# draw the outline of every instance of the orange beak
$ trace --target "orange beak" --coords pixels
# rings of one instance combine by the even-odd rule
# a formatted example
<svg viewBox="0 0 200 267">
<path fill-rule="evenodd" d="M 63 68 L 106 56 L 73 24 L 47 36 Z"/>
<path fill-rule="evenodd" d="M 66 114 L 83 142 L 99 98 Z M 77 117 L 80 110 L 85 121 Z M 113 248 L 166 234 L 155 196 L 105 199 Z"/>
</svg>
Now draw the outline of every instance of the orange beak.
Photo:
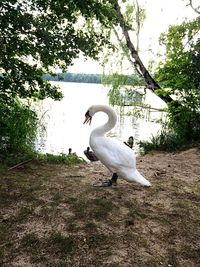
<svg viewBox="0 0 200 267">
<path fill-rule="evenodd" d="M 92 119 L 92 117 L 88 115 L 85 115 L 85 119 L 83 123 L 84 124 L 90 123 L 89 124 L 90 126 Z"/>
</svg>

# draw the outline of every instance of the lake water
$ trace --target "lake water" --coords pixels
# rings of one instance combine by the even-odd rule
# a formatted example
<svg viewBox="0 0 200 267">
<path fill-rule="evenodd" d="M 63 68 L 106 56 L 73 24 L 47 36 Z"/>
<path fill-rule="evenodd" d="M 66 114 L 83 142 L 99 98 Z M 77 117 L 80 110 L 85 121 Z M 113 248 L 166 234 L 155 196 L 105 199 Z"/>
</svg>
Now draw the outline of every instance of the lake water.
<svg viewBox="0 0 200 267">
<path fill-rule="evenodd" d="M 52 82 L 60 87 L 65 97 L 60 101 L 54 101 L 51 99 L 44 100 L 39 108 L 40 112 L 43 116 L 43 120 L 45 123 L 45 135 L 39 135 L 37 145 L 38 150 L 43 153 L 50 153 L 55 154 L 64 153 L 68 153 L 68 149 L 70 148 L 80 156 L 84 157 L 83 151 L 89 146 L 89 137 L 92 130 L 96 127 L 103 124 L 107 119 L 107 115 L 100 113 L 95 114 L 91 125 L 87 125 L 83 124 L 85 113 L 89 106 L 96 104 L 104 104 L 108 105 L 108 98 L 107 96 L 109 88 L 99 84 L 75 83 Z M 151 136 L 157 133 L 160 129 L 160 124 L 156 122 L 164 114 L 155 110 L 149 114 L 148 111 L 143 119 L 137 119 L 133 116 L 120 116 L 120 108 L 116 106 L 113 109 L 117 112 L 118 118 L 117 124 L 108 135 L 125 142 L 129 136 L 133 136 L 135 140 L 135 150 L 138 150 L 137 142 L 140 140 L 149 140 Z M 165 105 L 160 99 L 150 92 L 148 92 L 146 96 L 146 103 L 150 103 L 155 109 L 165 107 Z M 125 113 L 133 111 L 133 107 L 125 107 Z"/>
</svg>

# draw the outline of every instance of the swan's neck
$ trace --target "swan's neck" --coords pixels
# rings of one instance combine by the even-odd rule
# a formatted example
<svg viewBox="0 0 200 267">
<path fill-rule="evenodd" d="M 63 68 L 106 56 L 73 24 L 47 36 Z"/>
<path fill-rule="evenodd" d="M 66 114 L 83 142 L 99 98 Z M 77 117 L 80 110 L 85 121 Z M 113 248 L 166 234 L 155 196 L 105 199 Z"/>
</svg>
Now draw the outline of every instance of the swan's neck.
<svg viewBox="0 0 200 267">
<path fill-rule="evenodd" d="M 99 112 L 103 112 L 107 114 L 108 116 L 108 121 L 103 125 L 96 128 L 92 131 L 91 136 L 102 136 L 107 132 L 111 130 L 115 125 L 117 121 L 117 117 L 115 113 L 110 107 L 101 105 L 97 105 L 99 106 L 96 106 L 96 111 L 95 113 Z"/>
</svg>

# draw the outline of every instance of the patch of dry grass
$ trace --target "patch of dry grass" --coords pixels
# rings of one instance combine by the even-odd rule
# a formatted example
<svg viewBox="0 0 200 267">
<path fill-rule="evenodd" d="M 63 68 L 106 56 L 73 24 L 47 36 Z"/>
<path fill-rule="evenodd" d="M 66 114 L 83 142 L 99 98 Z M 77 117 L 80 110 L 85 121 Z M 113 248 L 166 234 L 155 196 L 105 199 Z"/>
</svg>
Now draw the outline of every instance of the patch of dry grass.
<svg viewBox="0 0 200 267">
<path fill-rule="evenodd" d="M 142 267 L 152 266 L 175 267 L 195 267 L 200 266 L 200 212 L 199 208 L 200 196 L 200 152 L 196 148 L 176 154 L 163 153 L 143 157 L 138 160 L 138 168 L 154 185 L 150 188 L 144 188 L 126 182 L 120 179 L 116 188 L 94 188 L 91 183 L 95 180 L 108 178 L 109 172 L 98 162 L 81 165 L 72 166 L 31 163 L 9 171 L 1 167 L 0 175 L 0 265 L 4 267 L 29 266 L 54 267 L 75 266 Z"/>
</svg>

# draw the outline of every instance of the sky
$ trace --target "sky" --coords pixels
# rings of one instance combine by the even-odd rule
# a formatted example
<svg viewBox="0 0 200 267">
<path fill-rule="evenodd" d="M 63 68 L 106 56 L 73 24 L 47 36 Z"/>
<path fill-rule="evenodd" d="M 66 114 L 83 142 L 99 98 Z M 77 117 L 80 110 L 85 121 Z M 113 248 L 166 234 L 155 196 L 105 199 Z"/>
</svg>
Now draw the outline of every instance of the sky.
<svg viewBox="0 0 200 267">
<path fill-rule="evenodd" d="M 147 66 L 148 62 L 155 59 L 155 54 L 160 51 L 160 47 L 158 43 L 158 40 L 161 33 L 167 31 L 169 25 L 172 25 L 180 23 L 186 18 L 191 19 L 198 15 L 193 11 L 191 7 L 186 7 L 188 0 L 138 0 L 139 4 L 142 4 L 146 11 L 146 17 L 140 36 L 140 56 L 145 65 Z M 82 57 L 74 61 L 74 65 L 68 69 L 69 72 L 82 73 L 102 73 L 103 71 L 102 67 L 96 62 L 92 60 L 84 60 Z M 195 6 L 199 5 L 199 0 L 193 0 Z M 154 54 L 147 51 L 150 49 L 154 50 Z"/>
</svg>

